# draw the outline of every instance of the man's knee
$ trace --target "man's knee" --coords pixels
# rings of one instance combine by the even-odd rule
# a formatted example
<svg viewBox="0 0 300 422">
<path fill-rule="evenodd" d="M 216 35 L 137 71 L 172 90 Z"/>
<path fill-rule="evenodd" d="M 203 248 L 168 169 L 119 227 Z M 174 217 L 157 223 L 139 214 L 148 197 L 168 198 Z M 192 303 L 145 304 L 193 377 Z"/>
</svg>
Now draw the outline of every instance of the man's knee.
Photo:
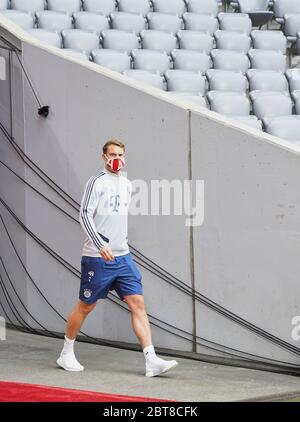
<svg viewBox="0 0 300 422">
<path fill-rule="evenodd" d="M 96 304 L 96 303 L 91 304 L 87 304 L 80 300 L 79 299 L 78 308 L 79 310 L 82 314 L 87 315 L 95 308 Z"/>
<path fill-rule="evenodd" d="M 127 296 L 124 298 L 128 305 L 131 312 L 144 312 L 145 310 L 145 306 L 144 299 L 142 295 L 130 295 L 132 296 Z"/>
</svg>

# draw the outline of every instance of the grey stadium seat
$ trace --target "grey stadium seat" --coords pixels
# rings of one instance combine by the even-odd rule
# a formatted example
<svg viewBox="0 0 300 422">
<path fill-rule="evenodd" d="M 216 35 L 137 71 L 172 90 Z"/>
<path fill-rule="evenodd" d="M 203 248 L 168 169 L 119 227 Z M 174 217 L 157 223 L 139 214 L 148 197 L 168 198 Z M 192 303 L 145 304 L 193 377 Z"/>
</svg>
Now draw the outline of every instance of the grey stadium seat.
<svg viewBox="0 0 300 422">
<path fill-rule="evenodd" d="M 24 11 L 35 13 L 33 12 L 44 10 L 45 8 L 45 1 L 43 0 L 11 0 L 11 9 L 12 9 Z"/>
<path fill-rule="evenodd" d="M 251 90 L 253 91 L 249 91 L 249 96 L 252 101 L 253 101 L 262 96 L 263 97 L 270 96 L 274 96 L 274 98 L 279 98 L 286 97 L 290 99 L 291 99 L 291 97 L 289 91 L 281 91 L 271 90 L 267 91 L 261 90 Z"/>
<path fill-rule="evenodd" d="M 284 23 L 284 15 L 287 14 L 300 13 L 300 2 L 297 0 L 276 0 L 274 4 L 274 14 L 276 21 L 280 23 Z"/>
<path fill-rule="evenodd" d="M 300 13 L 296 14 L 286 14 L 285 16 L 284 29 L 284 33 L 289 41 L 294 42 L 297 40 L 297 33 L 299 32 L 300 28 Z"/>
<path fill-rule="evenodd" d="M 66 49 L 68 48 L 64 49 L 63 48 L 63 52 L 70 56 L 77 58 L 78 58 L 89 61 L 89 57 L 88 56 L 85 52 L 77 50 L 71 49 Z"/>
<path fill-rule="evenodd" d="M 184 49 L 199 51 L 205 51 L 208 55 L 212 51 L 214 43 L 213 37 L 208 33 L 204 33 L 196 31 L 185 30 L 177 32 L 177 35 L 179 43 L 179 48 Z"/>
<path fill-rule="evenodd" d="M 220 29 L 222 30 L 233 31 L 242 32 L 248 35 L 249 35 L 252 29 L 252 23 L 248 15 L 249 14 L 237 13 L 220 13 L 219 12 L 218 17 L 220 24 Z"/>
<path fill-rule="evenodd" d="M 53 10 L 63 12 L 67 12 L 65 13 L 71 14 L 75 12 L 80 11 L 82 5 L 81 0 L 47 0 L 48 10 Z"/>
<path fill-rule="evenodd" d="M 91 52 L 91 56 L 94 62 L 100 65 L 108 68 L 114 71 L 122 73 L 124 70 L 130 69 L 131 63 L 130 56 L 126 52 L 122 52 L 114 50 L 104 49 L 96 49 Z"/>
<path fill-rule="evenodd" d="M 206 53 L 190 50 L 182 50 L 176 49 L 178 50 L 173 50 L 171 55 L 173 60 L 174 69 L 188 70 L 201 72 L 204 75 L 211 66 L 211 62 L 210 58 Z"/>
<path fill-rule="evenodd" d="M 300 116 L 292 115 L 288 116 L 281 116 L 270 119 L 266 122 L 265 127 L 266 132 L 270 134 L 291 142 L 300 143 Z"/>
<path fill-rule="evenodd" d="M 160 51 L 164 51 L 168 54 L 170 54 L 172 50 L 177 47 L 177 38 L 172 34 L 167 33 L 160 31 L 150 30 L 146 30 L 141 32 L 141 36 L 142 44 L 143 49 L 147 49 Z"/>
<path fill-rule="evenodd" d="M 8 9 L 9 5 L 9 1 L 7 0 L 0 0 L 0 10 L 4 10 Z"/>
<path fill-rule="evenodd" d="M 60 32 L 64 29 L 72 29 L 73 27 L 72 17 L 68 14 L 54 11 L 45 10 L 45 11 L 36 12 L 37 22 L 37 27 L 53 31 L 60 31 Z"/>
<path fill-rule="evenodd" d="M 217 91 L 246 92 L 247 88 L 247 78 L 243 73 L 235 71 L 231 71 L 214 69 L 209 69 L 206 74 L 208 80 L 209 86 L 209 90 L 213 91 Z"/>
<path fill-rule="evenodd" d="M 265 118 L 270 117 L 284 115 L 291 115 L 293 106 L 290 96 L 289 96 L 284 93 L 278 92 L 252 91 L 251 95 L 253 103 L 253 112 L 259 119 L 264 121 Z"/>
<path fill-rule="evenodd" d="M 152 0 L 153 8 L 154 12 L 157 12 L 171 14 L 177 15 L 181 17 L 184 13 L 186 9 L 186 5 L 184 1 L 185 0 Z"/>
<path fill-rule="evenodd" d="M 292 69 L 288 69 L 286 72 L 286 75 L 288 79 L 289 83 L 290 91 L 299 90 L 300 88 L 300 68 L 296 68 Z"/>
<path fill-rule="evenodd" d="M 209 100 L 211 110 L 225 115 L 250 115 L 250 102 L 248 98 L 244 94 L 236 92 L 216 91 L 210 91 L 207 96 Z"/>
<path fill-rule="evenodd" d="M 74 18 L 74 28 L 77 29 L 92 31 L 99 33 L 107 29 L 109 29 L 109 23 L 108 18 L 104 15 L 98 13 L 88 12 L 84 12 L 80 11 L 73 14 Z"/>
<path fill-rule="evenodd" d="M 170 91 L 185 92 L 189 92 L 197 95 L 198 94 L 204 95 L 205 91 L 206 84 L 206 80 L 204 76 L 199 73 L 190 71 L 178 70 L 168 70 L 165 74 L 167 85 L 167 90 Z"/>
<path fill-rule="evenodd" d="M 146 14 L 150 12 L 151 8 L 151 4 L 149 0 L 118 0 L 118 10 L 124 12 L 140 14 L 141 15 L 146 16 Z"/>
<path fill-rule="evenodd" d="M 109 29 L 103 32 L 102 33 L 102 42 L 103 48 L 129 52 L 131 52 L 131 50 L 139 48 L 139 39 L 136 34 L 123 31 Z"/>
<path fill-rule="evenodd" d="M 249 81 L 249 90 L 251 91 L 255 90 L 266 91 L 277 91 L 281 92 L 288 91 L 288 82 L 286 78 L 282 72 L 270 70 L 253 69 L 249 69 L 247 74 Z"/>
<path fill-rule="evenodd" d="M 285 55 L 287 47 L 287 40 L 281 31 L 261 30 L 255 30 L 251 32 L 251 37 L 253 41 L 253 49 L 273 50 L 278 51 Z"/>
<path fill-rule="evenodd" d="M 206 15 L 203 15 L 195 13 L 188 13 L 188 12 L 183 15 L 183 19 L 185 27 L 186 30 L 199 31 L 203 32 L 207 32 L 211 35 L 213 35 L 216 30 L 217 30 L 219 26 L 218 21 L 215 17 Z"/>
<path fill-rule="evenodd" d="M 216 46 L 217 49 L 229 50 L 233 50 L 242 52 L 247 53 L 251 46 L 251 39 L 247 34 L 230 31 L 218 30 L 215 32 Z"/>
<path fill-rule="evenodd" d="M 282 72 L 286 72 L 285 71 L 287 67 L 286 56 L 281 53 L 282 52 L 277 51 L 263 50 L 254 49 L 249 51 L 249 55 L 251 63 L 251 67 L 254 68 L 270 70 L 277 70 Z"/>
<path fill-rule="evenodd" d="M 256 11 L 267 11 L 269 7 L 269 0 L 236 0 L 237 5 L 240 12 L 245 13 Z"/>
<path fill-rule="evenodd" d="M 183 21 L 179 17 L 175 15 L 165 14 L 157 12 L 151 12 L 147 14 L 147 18 L 149 27 L 149 29 L 167 32 L 175 34 L 180 30 L 182 29 L 183 25 Z"/>
<path fill-rule="evenodd" d="M 140 15 L 135 14 L 131 14 L 124 12 L 114 12 L 110 14 L 111 20 L 111 28 L 129 32 L 134 32 L 135 34 L 139 34 L 140 32 L 146 28 L 146 21 L 144 17 Z"/>
<path fill-rule="evenodd" d="M 85 11 L 97 13 L 101 13 L 107 16 L 111 13 L 116 10 L 116 1 L 114 0 L 83 0 L 83 10 Z"/>
<path fill-rule="evenodd" d="M 248 13 L 249 16 L 252 22 L 253 26 L 257 26 L 261 27 L 263 25 L 267 23 L 271 20 L 273 16 L 273 12 L 268 9 L 269 4 L 269 0 L 237 0 L 238 8 L 239 12 L 244 13 Z"/>
<path fill-rule="evenodd" d="M 235 70 L 243 72 L 241 73 L 246 73 L 250 66 L 250 62 L 248 57 L 245 53 L 236 51 L 228 50 L 212 50 L 211 54 L 213 62 L 213 67 L 216 69 L 231 70 Z"/>
<path fill-rule="evenodd" d="M 216 17 L 218 13 L 218 1 L 216 0 L 200 0 L 202 1 L 196 0 L 187 0 L 187 8 L 188 12 L 195 13 L 210 15 Z"/>
<path fill-rule="evenodd" d="M 34 28 L 35 22 L 35 20 L 33 16 L 30 12 L 21 11 L 17 10 L 13 10 L 7 9 L 9 10 L 4 10 L 0 13 L 2 14 L 7 18 L 11 20 L 22 28 L 26 30 L 32 28 Z"/>
<path fill-rule="evenodd" d="M 62 41 L 61 36 L 56 32 L 50 31 L 44 30 L 46 29 L 32 28 L 34 29 L 29 29 L 27 32 L 33 36 L 41 41 L 58 48 L 62 48 Z"/>
<path fill-rule="evenodd" d="M 136 69 L 145 70 L 156 73 L 157 72 L 162 75 L 170 68 L 171 64 L 170 57 L 164 52 L 155 51 L 151 50 L 132 50 L 133 64 L 133 68 Z"/>
<path fill-rule="evenodd" d="M 85 31 L 78 29 L 71 29 L 62 31 L 63 44 L 64 48 L 69 48 L 77 50 L 82 50 L 87 52 L 91 52 L 92 50 L 100 47 L 99 36 L 95 32 L 91 32 Z"/>
<path fill-rule="evenodd" d="M 261 121 L 257 119 L 257 117 L 252 115 L 246 116 L 241 116 L 231 115 L 230 118 L 244 125 L 249 126 L 256 129 L 261 130 L 262 130 L 262 123 Z"/>
<path fill-rule="evenodd" d="M 160 74 L 147 71 L 143 70 L 139 70 L 131 69 L 129 70 L 125 70 L 123 73 L 124 75 L 139 81 L 143 82 L 148 85 L 150 85 L 159 89 L 164 90 L 164 78 Z"/>
</svg>

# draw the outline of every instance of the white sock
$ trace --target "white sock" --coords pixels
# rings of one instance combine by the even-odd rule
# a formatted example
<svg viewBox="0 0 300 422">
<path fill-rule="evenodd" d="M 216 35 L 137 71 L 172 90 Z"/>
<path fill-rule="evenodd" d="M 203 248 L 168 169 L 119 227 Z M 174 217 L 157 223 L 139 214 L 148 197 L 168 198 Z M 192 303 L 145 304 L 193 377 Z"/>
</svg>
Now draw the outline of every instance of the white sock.
<svg viewBox="0 0 300 422">
<path fill-rule="evenodd" d="M 65 336 L 64 346 L 62 352 L 62 354 L 74 353 L 74 345 L 75 339 L 72 340 L 68 338 Z"/>
<path fill-rule="evenodd" d="M 157 360 L 158 358 L 155 352 L 154 347 L 155 346 L 151 345 L 146 347 L 143 349 L 144 356 L 146 360 L 146 361 L 150 361 Z"/>
</svg>

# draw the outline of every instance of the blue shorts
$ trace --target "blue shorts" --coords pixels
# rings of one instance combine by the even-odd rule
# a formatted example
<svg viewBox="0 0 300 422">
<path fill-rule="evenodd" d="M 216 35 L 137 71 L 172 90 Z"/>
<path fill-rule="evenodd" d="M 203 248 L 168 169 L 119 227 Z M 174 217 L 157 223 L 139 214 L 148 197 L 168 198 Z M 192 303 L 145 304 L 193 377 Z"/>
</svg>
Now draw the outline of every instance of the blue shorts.
<svg viewBox="0 0 300 422">
<path fill-rule="evenodd" d="M 141 281 L 142 277 L 133 260 L 131 253 L 125 254 L 127 255 L 118 256 L 112 261 L 107 261 L 100 257 L 96 257 L 82 256 L 81 263 L 81 281 L 79 297 L 82 301 L 90 305 L 100 299 L 106 299 L 110 290 L 115 290 L 122 301 L 126 295 L 143 294 L 143 289 Z"/>
</svg>

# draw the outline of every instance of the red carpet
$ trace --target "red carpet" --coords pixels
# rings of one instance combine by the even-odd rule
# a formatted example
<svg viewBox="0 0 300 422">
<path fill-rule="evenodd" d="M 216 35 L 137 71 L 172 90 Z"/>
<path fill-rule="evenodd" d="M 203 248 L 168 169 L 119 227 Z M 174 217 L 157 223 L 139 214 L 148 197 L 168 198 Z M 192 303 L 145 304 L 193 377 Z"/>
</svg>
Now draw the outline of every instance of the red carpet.
<svg viewBox="0 0 300 422">
<path fill-rule="evenodd" d="M 147 398 L 143 397 L 137 397 L 121 395 L 109 394 L 89 391 L 51 387 L 39 385 L 10 382 L 4 382 L 0 381 L 0 402 L 153 402 L 164 402 L 169 400 Z"/>
</svg>

